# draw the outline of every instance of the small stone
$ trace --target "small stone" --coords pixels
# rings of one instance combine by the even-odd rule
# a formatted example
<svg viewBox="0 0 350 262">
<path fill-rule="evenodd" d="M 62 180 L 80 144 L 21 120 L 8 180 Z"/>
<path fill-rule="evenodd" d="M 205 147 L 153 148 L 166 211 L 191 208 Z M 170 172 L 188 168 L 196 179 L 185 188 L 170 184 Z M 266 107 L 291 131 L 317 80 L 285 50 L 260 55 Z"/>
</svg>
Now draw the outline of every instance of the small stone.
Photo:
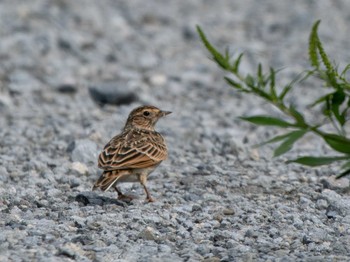
<svg viewBox="0 0 350 262">
<path fill-rule="evenodd" d="M 89 87 L 89 91 L 90 95 L 94 101 L 98 104 L 102 106 L 107 104 L 114 105 L 119 105 L 130 104 L 138 100 L 137 94 L 131 91 L 126 88 L 125 83 L 110 82 L 112 83 L 102 83 Z"/>
<path fill-rule="evenodd" d="M 203 208 L 199 205 L 197 204 L 193 204 L 195 205 L 192 205 L 192 212 L 201 211 L 202 209 Z"/>
<path fill-rule="evenodd" d="M 216 214 L 216 216 L 215 214 L 213 218 L 219 222 L 220 224 L 223 220 L 223 218 L 220 214 Z"/>
<path fill-rule="evenodd" d="M 60 248 L 58 255 L 65 256 L 70 258 L 73 259 L 76 257 L 76 253 L 72 250 L 67 248 Z"/>
<path fill-rule="evenodd" d="M 113 204 L 124 207 L 132 203 L 128 203 L 111 198 L 100 196 L 93 192 L 82 192 L 75 197 L 75 201 L 76 201 L 83 204 L 84 206 L 91 205 L 99 205 L 101 206 L 109 204 Z"/>
<path fill-rule="evenodd" d="M 249 155 L 251 159 L 256 161 L 260 160 L 260 157 L 258 149 L 252 149 L 249 154 Z"/>
<path fill-rule="evenodd" d="M 258 232 L 251 229 L 248 229 L 245 234 L 244 237 L 253 238 L 258 238 Z"/>
<path fill-rule="evenodd" d="M 37 91 L 40 90 L 40 83 L 36 77 L 29 72 L 22 69 L 17 69 L 13 71 L 12 71 L 8 76 L 10 82 L 8 86 L 11 95 L 12 94 L 20 94 L 29 92 L 33 91 Z"/>
<path fill-rule="evenodd" d="M 158 62 L 158 60 L 156 56 L 151 53 L 144 52 L 139 58 L 139 66 L 143 69 L 145 70 L 153 68 L 157 66 Z"/>
<path fill-rule="evenodd" d="M 321 183 L 323 184 L 324 188 L 330 189 L 336 191 L 343 191 L 348 189 L 350 185 L 349 180 L 350 179 L 343 177 L 345 178 L 336 179 L 336 176 L 329 176 L 331 177 L 326 177 L 321 179 Z"/>
<path fill-rule="evenodd" d="M 318 199 L 316 203 L 317 208 L 320 209 L 326 209 L 328 206 L 328 202 L 324 199 Z"/>
<path fill-rule="evenodd" d="M 326 214 L 327 218 L 331 219 L 335 218 L 340 215 L 339 212 L 338 208 L 334 207 L 336 206 L 330 205 L 327 207 Z"/>
<path fill-rule="evenodd" d="M 186 25 L 182 29 L 182 35 L 185 40 L 192 40 L 196 38 L 197 36 L 196 31 L 193 29 L 194 28 Z"/>
<path fill-rule="evenodd" d="M 309 206 L 311 202 L 311 200 L 305 197 L 300 197 L 299 202 L 300 205 Z"/>
<path fill-rule="evenodd" d="M 7 108 L 11 107 L 13 103 L 12 102 L 11 98 L 10 97 L 6 95 L 1 95 L 0 93 L 0 111 L 3 108 Z"/>
<path fill-rule="evenodd" d="M 86 139 L 82 139 L 80 140 L 76 140 L 74 143 L 74 148 L 72 151 L 72 155 L 71 157 L 74 162 L 81 162 L 86 164 L 89 163 L 96 163 L 98 155 L 98 151 L 96 143 L 90 140 Z"/>
<path fill-rule="evenodd" d="M 170 246 L 164 244 L 160 244 L 158 247 L 159 251 L 162 252 L 167 253 L 171 253 L 172 250 Z"/>
<path fill-rule="evenodd" d="M 77 92 L 77 88 L 74 84 L 70 84 L 66 83 L 68 84 L 62 84 L 57 87 L 56 90 L 61 93 L 66 94 L 75 94 Z"/>
<path fill-rule="evenodd" d="M 149 83 L 153 86 L 163 86 L 167 81 L 167 77 L 165 75 L 161 74 L 154 74 L 149 77 Z"/>
<path fill-rule="evenodd" d="M 230 215 L 234 215 L 235 213 L 235 211 L 233 209 L 227 208 L 223 210 L 223 214 L 229 216 Z"/>
<path fill-rule="evenodd" d="M 220 262 L 221 261 L 220 258 L 216 257 L 209 257 L 211 258 L 206 258 L 203 260 L 201 261 L 206 262 Z"/>
<path fill-rule="evenodd" d="M 4 166 L 0 166 L 0 181 L 6 182 L 9 178 L 8 179 L 8 174 L 7 170 Z"/>
<path fill-rule="evenodd" d="M 84 250 L 80 248 L 77 244 L 73 243 L 68 243 L 63 246 L 64 247 L 59 248 L 59 255 L 67 256 L 68 257 L 73 259 L 80 255 L 81 256 L 83 256 L 85 252 Z"/>
<path fill-rule="evenodd" d="M 80 162 L 73 162 L 71 165 L 71 169 L 78 172 L 78 173 L 83 175 L 88 174 L 88 167 L 84 164 Z"/>
<path fill-rule="evenodd" d="M 334 211 L 341 216 L 345 216 L 350 214 L 350 198 L 347 196 L 338 194 L 336 191 L 326 189 L 322 191 L 322 197 L 323 197 L 327 200 L 330 205 L 328 206 L 326 214 L 328 212 L 331 216 L 332 214 L 331 210 L 332 211 Z"/>
<path fill-rule="evenodd" d="M 154 241 L 159 239 L 159 235 L 155 230 L 154 228 L 150 227 L 146 227 L 139 235 L 140 238 L 147 240 L 152 240 Z"/>
</svg>

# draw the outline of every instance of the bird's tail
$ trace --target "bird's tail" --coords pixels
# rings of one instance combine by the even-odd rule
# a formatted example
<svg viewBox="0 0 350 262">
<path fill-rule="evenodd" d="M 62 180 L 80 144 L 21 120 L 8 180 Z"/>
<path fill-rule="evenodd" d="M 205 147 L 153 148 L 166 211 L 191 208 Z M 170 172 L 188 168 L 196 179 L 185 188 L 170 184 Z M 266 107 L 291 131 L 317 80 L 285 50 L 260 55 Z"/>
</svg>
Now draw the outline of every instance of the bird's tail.
<svg viewBox="0 0 350 262">
<path fill-rule="evenodd" d="M 93 190 L 99 188 L 103 191 L 106 191 L 112 187 L 117 181 L 120 177 L 124 175 L 125 171 L 124 173 L 123 170 L 110 170 L 108 171 L 104 171 L 94 185 L 92 189 Z"/>
</svg>

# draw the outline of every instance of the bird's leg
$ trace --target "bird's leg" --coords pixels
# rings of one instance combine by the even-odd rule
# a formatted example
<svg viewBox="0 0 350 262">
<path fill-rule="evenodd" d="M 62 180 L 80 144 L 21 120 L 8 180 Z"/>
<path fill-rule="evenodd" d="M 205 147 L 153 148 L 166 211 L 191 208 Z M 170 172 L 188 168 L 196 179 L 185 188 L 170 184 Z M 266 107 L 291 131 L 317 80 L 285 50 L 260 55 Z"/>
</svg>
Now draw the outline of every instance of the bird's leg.
<svg viewBox="0 0 350 262">
<path fill-rule="evenodd" d="M 146 200 L 149 202 L 155 202 L 155 201 L 151 196 L 145 184 L 143 186 L 146 193 Z"/>
<path fill-rule="evenodd" d="M 141 176 L 139 177 L 141 185 L 143 186 L 146 194 L 146 200 L 149 202 L 155 202 L 155 201 L 151 196 L 151 195 L 148 190 L 146 186 L 147 178 L 147 173 L 146 175 L 142 174 L 143 175 L 139 175 Z"/>
<path fill-rule="evenodd" d="M 130 196 L 126 195 L 125 195 L 115 186 L 114 188 L 115 190 L 118 194 L 118 199 L 122 200 L 131 201 L 134 199 Z"/>
<path fill-rule="evenodd" d="M 122 197 L 123 195 L 121 191 L 115 186 L 114 188 L 115 190 L 118 194 L 118 198 Z"/>
</svg>

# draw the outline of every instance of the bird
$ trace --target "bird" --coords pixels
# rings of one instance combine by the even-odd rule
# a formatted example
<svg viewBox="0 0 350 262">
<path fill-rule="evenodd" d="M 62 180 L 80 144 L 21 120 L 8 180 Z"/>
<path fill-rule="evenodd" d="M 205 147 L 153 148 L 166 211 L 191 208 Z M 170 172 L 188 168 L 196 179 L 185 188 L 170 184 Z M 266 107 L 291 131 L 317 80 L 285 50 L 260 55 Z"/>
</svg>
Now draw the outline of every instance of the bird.
<svg viewBox="0 0 350 262">
<path fill-rule="evenodd" d="M 118 199 L 130 200 L 132 198 L 123 194 L 118 188 L 117 184 L 125 182 L 140 182 L 143 187 L 146 194 L 146 201 L 151 202 L 155 202 L 146 186 L 147 179 L 151 172 L 155 170 L 160 163 L 167 158 L 168 154 L 167 146 L 162 135 L 155 130 L 155 125 L 159 119 L 171 113 L 170 111 L 164 111 L 154 106 L 147 105 L 138 107 L 131 111 L 128 117 L 125 125 L 121 133 L 113 137 L 105 146 L 98 158 L 98 167 L 104 171 L 93 186 L 93 190 L 100 189 L 104 191 L 114 188 L 118 194 Z"/>
</svg>

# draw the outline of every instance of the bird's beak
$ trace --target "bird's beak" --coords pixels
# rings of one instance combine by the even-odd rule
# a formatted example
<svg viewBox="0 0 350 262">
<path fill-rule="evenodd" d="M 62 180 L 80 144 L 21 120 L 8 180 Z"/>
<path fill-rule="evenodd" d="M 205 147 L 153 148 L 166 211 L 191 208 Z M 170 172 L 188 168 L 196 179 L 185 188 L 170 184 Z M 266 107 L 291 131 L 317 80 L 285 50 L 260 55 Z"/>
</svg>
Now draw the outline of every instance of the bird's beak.
<svg viewBox="0 0 350 262">
<path fill-rule="evenodd" d="M 161 111 L 161 115 L 162 117 L 172 113 L 173 112 L 167 111 Z"/>
</svg>

